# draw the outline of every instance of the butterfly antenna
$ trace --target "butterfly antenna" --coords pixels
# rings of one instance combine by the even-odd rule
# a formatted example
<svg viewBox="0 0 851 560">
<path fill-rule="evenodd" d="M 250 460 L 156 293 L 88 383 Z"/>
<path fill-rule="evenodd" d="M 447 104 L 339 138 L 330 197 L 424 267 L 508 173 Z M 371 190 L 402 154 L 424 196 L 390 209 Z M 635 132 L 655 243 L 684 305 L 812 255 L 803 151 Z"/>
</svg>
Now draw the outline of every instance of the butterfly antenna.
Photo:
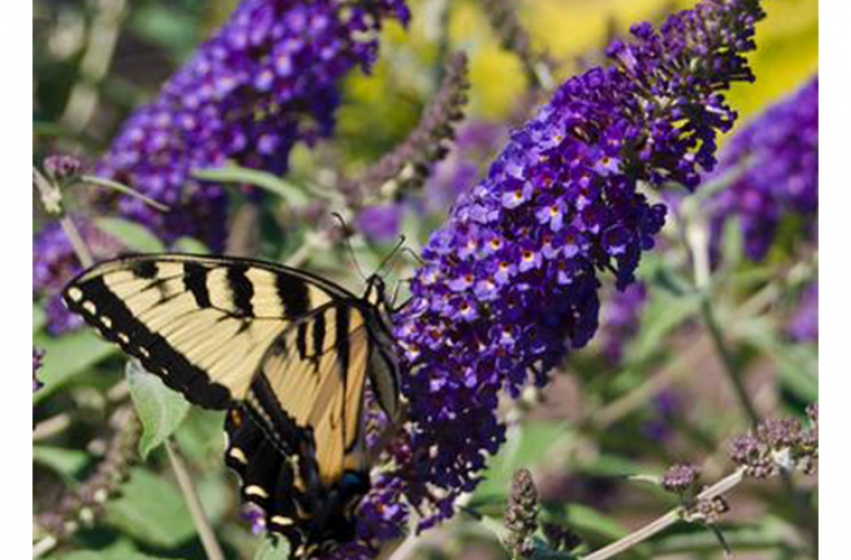
<svg viewBox="0 0 851 560">
<path fill-rule="evenodd" d="M 342 215 L 337 212 L 333 212 L 330 214 L 339 221 L 344 234 L 344 243 L 350 255 L 350 257 L 358 273 L 364 281 L 368 280 L 359 264 L 349 239 L 349 235 L 350 229 Z"/>
<path fill-rule="evenodd" d="M 400 235 L 399 241 L 396 245 L 381 262 L 374 274 L 376 275 L 380 273 L 384 268 L 397 253 L 399 253 L 403 246 L 406 241 L 406 237 L 404 235 Z"/>
<path fill-rule="evenodd" d="M 420 266 L 424 266 L 426 263 L 418 253 L 412 249 L 408 247 L 403 247 L 400 252 L 406 252 L 410 254 L 414 258 Z"/>
</svg>

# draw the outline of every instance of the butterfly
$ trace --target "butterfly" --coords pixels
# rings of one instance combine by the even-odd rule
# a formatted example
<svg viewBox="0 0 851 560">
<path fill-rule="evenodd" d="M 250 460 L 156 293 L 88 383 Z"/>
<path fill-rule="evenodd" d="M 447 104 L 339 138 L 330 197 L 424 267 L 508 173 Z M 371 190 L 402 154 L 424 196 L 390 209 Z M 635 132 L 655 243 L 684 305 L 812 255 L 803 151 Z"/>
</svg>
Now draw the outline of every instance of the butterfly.
<svg viewBox="0 0 851 560">
<path fill-rule="evenodd" d="M 354 538 L 354 512 L 362 496 L 370 489 L 370 462 L 365 443 L 365 397 L 367 382 L 381 410 L 392 422 L 400 417 L 399 367 L 395 344 L 387 319 L 390 309 L 382 278 L 376 274 L 367 279 L 365 294 L 360 298 L 330 280 L 297 269 L 251 259 L 180 254 L 130 255 L 99 263 L 80 274 L 67 285 L 63 294 L 65 304 L 112 342 L 192 403 L 206 408 L 226 410 L 225 431 L 227 442 L 224 462 L 240 476 L 242 500 L 261 508 L 268 531 L 286 536 L 298 558 Z"/>
</svg>

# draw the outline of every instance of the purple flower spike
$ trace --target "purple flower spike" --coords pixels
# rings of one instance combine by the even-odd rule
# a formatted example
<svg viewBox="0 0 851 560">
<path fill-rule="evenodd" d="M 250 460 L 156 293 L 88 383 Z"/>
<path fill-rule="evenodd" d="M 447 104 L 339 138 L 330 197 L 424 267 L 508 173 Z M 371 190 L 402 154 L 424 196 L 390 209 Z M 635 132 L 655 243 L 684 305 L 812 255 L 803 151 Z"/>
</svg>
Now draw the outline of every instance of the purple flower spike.
<svg viewBox="0 0 851 560">
<path fill-rule="evenodd" d="M 730 185 L 710 200 L 713 252 L 717 254 L 724 225 L 729 218 L 736 217 L 740 219 L 746 253 L 754 262 L 763 260 L 774 242 L 781 221 L 787 216 L 798 216 L 803 222 L 804 238 L 812 238 L 817 234 L 816 222 L 818 207 L 818 78 L 814 77 L 795 93 L 765 111 L 733 137 L 725 148 L 716 175 L 728 172 L 737 173 L 739 167 L 744 167 Z"/>
<path fill-rule="evenodd" d="M 227 195 L 220 184 L 191 178 L 194 170 L 222 167 L 227 161 L 279 174 L 286 171 L 290 149 L 300 140 L 310 142 L 333 131 L 335 109 L 339 103 L 338 80 L 355 65 L 368 70 L 377 57 L 377 34 L 383 16 L 395 17 L 407 23 L 409 15 L 404 0 L 316 0 L 295 2 L 290 0 L 244 0 L 217 34 L 200 47 L 196 55 L 164 85 L 157 99 L 133 113 L 97 167 L 97 175 L 122 182 L 172 208 L 168 213 L 157 212 L 134 197 L 121 197 L 117 202 L 120 212 L 145 224 L 170 242 L 185 234 L 199 237 L 216 250 L 223 245 Z M 116 195 L 104 195 L 105 203 Z"/>
<path fill-rule="evenodd" d="M 754 24 L 763 14 L 756 0 L 704 0 L 693 10 L 676 13 L 657 32 L 648 24 L 634 28 L 635 42 L 615 44 L 609 51 L 616 64 L 606 68 L 595 68 L 566 82 L 532 120 L 515 131 L 484 179 L 458 199 L 445 226 L 434 233 L 422 252 L 424 263 L 411 283 L 412 301 L 395 316 L 395 334 L 403 352 L 402 389 L 409 402 L 409 424 L 390 451 L 393 466 L 364 500 L 360 511 L 388 511 L 389 505 L 417 509 L 420 531 L 454 514 L 456 497 L 475 489 L 488 454 L 496 453 L 505 438 L 505 428 L 495 415 L 501 390 L 516 396 L 527 383 L 546 384 L 548 371 L 563 360 L 570 348 L 584 347 L 598 329 L 600 272 L 612 270 L 620 290 L 631 284 L 642 253 L 652 248 L 665 219 L 665 206 L 651 203 L 637 188 L 640 181 L 656 186 L 674 181 L 693 188 L 704 170 L 714 166 L 715 135 L 730 128 L 736 116 L 721 94 L 735 81 L 754 80 L 742 53 L 753 49 Z M 376 554 L 381 537 L 370 516 L 361 516 L 359 532 L 369 544 L 356 559 Z"/>
</svg>

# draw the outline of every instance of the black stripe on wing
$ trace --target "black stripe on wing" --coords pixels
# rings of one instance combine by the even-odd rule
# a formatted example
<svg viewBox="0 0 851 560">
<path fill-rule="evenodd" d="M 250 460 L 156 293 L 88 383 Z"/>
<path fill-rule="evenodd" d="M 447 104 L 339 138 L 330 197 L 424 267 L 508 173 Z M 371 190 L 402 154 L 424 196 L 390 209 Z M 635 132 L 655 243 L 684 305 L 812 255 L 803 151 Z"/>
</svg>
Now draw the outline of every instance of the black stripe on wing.
<svg viewBox="0 0 851 560">
<path fill-rule="evenodd" d="M 98 329 L 103 338 L 119 345 L 124 352 L 140 360 L 145 369 L 158 375 L 170 387 L 181 392 L 189 401 L 203 407 L 218 409 L 227 408 L 231 403 L 230 391 L 224 386 L 210 381 L 206 371 L 192 364 L 184 355 L 173 348 L 163 336 L 153 332 L 133 316 L 124 302 L 107 287 L 102 277 L 95 276 L 76 288 L 83 291 L 84 297 L 76 300 L 66 295 L 64 299 L 69 309 L 81 315 L 87 323 Z"/>
<path fill-rule="evenodd" d="M 244 317 L 251 317 L 255 315 L 252 300 L 254 293 L 254 288 L 252 283 L 247 276 L 248 265 L 234 265 L 227 268 L 227 278 L 229 286 L 232 291 L 232 303 L 235 308 L 237 315 Z"/>
<path fill-rule="evenodd" d="M 212 306 L 207 285 L 207 277 L 210 269 L 208 267 L 192 262 L 187 262 L 183 265 L 184 269 L 184 275 L 183 280 L 186 290 L 192 294 L 195 300 L 196 304 L 199 308 L 207 308 Z"/>
</svg>

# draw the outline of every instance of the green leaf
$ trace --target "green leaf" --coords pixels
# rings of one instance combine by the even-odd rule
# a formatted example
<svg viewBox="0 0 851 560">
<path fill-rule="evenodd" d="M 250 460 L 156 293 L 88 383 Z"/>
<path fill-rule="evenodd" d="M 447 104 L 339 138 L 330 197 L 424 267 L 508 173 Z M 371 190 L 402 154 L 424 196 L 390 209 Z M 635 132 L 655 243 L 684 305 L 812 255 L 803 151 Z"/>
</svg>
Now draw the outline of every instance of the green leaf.
<svg viewBox="0 0 851 560">
<path fill-rule="evenodd" d="M 219 465 L 221 462 L 221 457 L 224 452 L 224 442 L 222 436 L 224 421 L 222 412 L 205 410 L 198 407 L 191 407 L 179 430 L 173 436 L 183 454 L 192 462 L 201 462 L 212 459 Z"/>
<path fill-rule="evenodd" d="M 181 252 L 195 254 L 208 254 L 210 249 L 201 241 L 191 237 L 185 236 L 177 239 L 174 243 L 174 250 Z"/>
<path fill-rule="evenodd" d="M 33 306 L 33 332 L 36 333 L 40 331 L 45 327 L 47 320 L 46 312 L 42 306 L 34 303 Z"/>
<path fill-rule="evenodd" d="M 255 560 L 288 560 L 290 556 L 290 547 L 288 541 L 283 538 L 266 538 L 258 548 L 253 558 Z"/>
<path fill-rule="evenodd" d="M 143 426 L 143 430 L 139 445 L 140 454 L 144 460 L 151 451 L 163 443 L 179 426 L 187 414 L 190 405 L 179 393 L 167 387 L 159 377 L 146 371 L 134 360 L 130 360 L 127 365 L 126 372 L 131 396 Z"/>
<path fill-rule="evenodd" d="M 555 550 L 545 541 L 536 537 L 535 540 L 535 548 L 532 556 L 532 560 L 575 560 L 577 556 L 568 552 Z"/>
<path fill-rule="evenodd" d="M 167 558 L 145 554 L 140 552 L 130 543 L 126 541 L 120 541 L 116 544 L 104 549 L 94 550 L 76 551 L 61 555 L 60 557 L 51 556 L 52 559 L 59 560 L 168 560 Z"/>
<path fill-rule="evenodd" d="M 60 475 L 67 481 L 74 480 L 89 463 L 89 456 L 85 451 L 74 449 L 68 449 L 50 446 L 40 445 L 33 445 L 33 462 L 44 466 L 54 471 Z"/>
<path fill-rule="evenodd" d="M 770 356 L 777 364 L 779 377 L 786 387 L 798 395 L 803 401 L 812 402 L 818 400 L 818 347 L 810 344 L 797 344 L 786 341 L 775 335 L 760 331 L 755 331 L 746 336 L 746 340 L 758 348 L 763 355 Z"/>
<path fill-rule="evenodd" d="M 155 235 L 142 225 L 137 223 L 119 218 L 103 217 L 95 220 L 96 226 L 100 229 L 118 239 L 128 248 L 134 251 L 146 253 L 155 253 L 162 252 L 166 249 L 163 244 Z"/>
<path fill-rule="evenodd" d="M 33 344 L 45 350 L 45 355 L 42 368 L 39 372 L 39 377 L 46 385 L 33 394 L 33 402 L 38 403 L 65 385 L 77 375 L 82 373 L 116 352 L 118 348 L 100 339 L 91 329 L 84 329 L 64 334 L 58 338 L 42 334 L 34 336 Z"/>
<path fill-rule="evenodd" d="M 656 289 L 651 283 L 651 294 L 648 304 L 643 313 L 640 330 L 631 345 L 632 361 L 641 362 L 648 359 L 660 350 L 667 348 L 663 341 L 670 333 L 690 318 L 697 314 L 700 304 L 700 298 L 694 294 L 674 295 L 663 289 Z"/>
<path fill-rule="evenodd" d="M 292 207 L 301 207 L 309 203 L 309 197 L 301 188 L 270 173 L 258 170 L 231 165 L 216 169 L 193 170 L 192 176 L 199 179 L 224 183 L 249 184 L 266 190 L 281 197 Z"/>
<path fill-rule="evenodd" d="M 198 27 L 195 21 L 184 11 L 170 7 L 167 3 L 162 5 L 143 5 L 133 11 L 133 17 L 131 21 L 131 28 L 143 38 L 163 47 L 178 57 L 188 56 L 197 44 L 198 37 L 195 31 Z"/>
<path fill-rule="evenodd" d="M 628 534 L 628 530 L 622 526 L 619 522 L 608 516 L 600 513 L 586 506 L 575 504 L 566 505 L 566 516 L 570 526 L 578 531 L 582 531 L 599 535 L 614 540 L 620 539 Z"/>
<path fill-rule="evenodd" d="M 513 473 L 520 467 L 532 467 L 545 456 L 555 443 L 570 434 L 566 422 L 534 421 L 509 430 L 507 434 L 507 442 L 499 454 L 489 458 L 488 465 L 484 478 L 474 493 L 471 507 L 491 503 L 494 497 L 503 497 L 508 490 Z M 499 503 L 500 510 L 503 503 Z"/>
<path fill-rule="evenodd" d="M 132 470 L 130 480 L 122 486 L 121 496 L 107 503 L 104 521 L 135 539 L 148 544 L 165 548 L 175 548 L 195 536 L 195 528 L 189 511 L 178 488 L 169 480 L 138 466 Z"/>
</svg>

